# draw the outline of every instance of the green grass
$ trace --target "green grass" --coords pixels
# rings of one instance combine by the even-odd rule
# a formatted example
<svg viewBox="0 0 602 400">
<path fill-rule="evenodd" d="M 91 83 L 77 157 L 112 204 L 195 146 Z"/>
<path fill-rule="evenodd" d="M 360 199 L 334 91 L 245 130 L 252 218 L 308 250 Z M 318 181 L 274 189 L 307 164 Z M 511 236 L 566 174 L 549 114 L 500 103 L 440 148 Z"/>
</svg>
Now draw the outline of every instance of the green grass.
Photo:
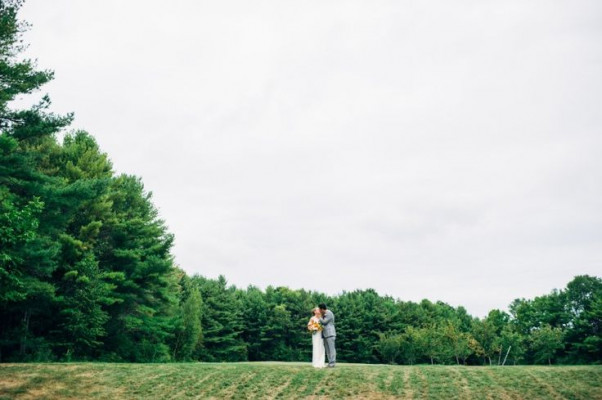
<svg viewBox="0 0 602 400">
<path fill-rule="evenodd" d="M 334 369 L 315 370 L 307 363 L 237 363 L 209 364 L 203 363 L 157 364 L 70 363 L 66 364 L 0 364 L 0 399 L 265 399 L 334 399 L 347 398 L 370 399 L 576 399 L 602 399 L 602 366 L 567 366 L 473 367 L 451 366 L 400 366 L 341 364 Z"/>
</svg>

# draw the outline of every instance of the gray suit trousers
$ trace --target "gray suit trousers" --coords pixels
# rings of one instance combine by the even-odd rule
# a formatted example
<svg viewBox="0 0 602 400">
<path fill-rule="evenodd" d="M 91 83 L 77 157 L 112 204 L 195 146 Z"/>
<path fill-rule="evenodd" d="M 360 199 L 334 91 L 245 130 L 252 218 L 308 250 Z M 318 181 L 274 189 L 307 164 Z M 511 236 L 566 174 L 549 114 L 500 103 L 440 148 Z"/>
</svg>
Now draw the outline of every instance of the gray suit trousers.
<svg viewBox="0 0 602 400">
<path fill-rule="evenodd" d="M 328 365 L 330 366 L 334 366 L 336 362 L 336 356 L 335 341 L 336 337 L 335 336 L 331 336 L 323 339 L 324 340 L 325 350 L 328 361 Z"/>
</svg>

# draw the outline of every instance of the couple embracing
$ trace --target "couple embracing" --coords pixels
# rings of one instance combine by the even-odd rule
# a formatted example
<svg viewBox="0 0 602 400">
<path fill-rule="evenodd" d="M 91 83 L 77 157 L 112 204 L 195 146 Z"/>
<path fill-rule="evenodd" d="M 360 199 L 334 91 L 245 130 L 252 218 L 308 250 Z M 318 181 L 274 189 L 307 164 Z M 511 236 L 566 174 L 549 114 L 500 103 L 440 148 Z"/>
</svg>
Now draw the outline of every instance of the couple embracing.
<svg viewBox="0 0 602 400">
<path fill-rule="evenodd" d="M 312 310 L 313 314 L 308 323 L 308 328 L 312 333 L 312 365 L 316 368 L 321 368 L 325 367 L 325 354 L 328 359 L 328 368 L 334 368 L 336 361 L 335 338 L 336 340 L 335 319 L 334 315 L 322 302 L 319 306 Z"/>
</svg>

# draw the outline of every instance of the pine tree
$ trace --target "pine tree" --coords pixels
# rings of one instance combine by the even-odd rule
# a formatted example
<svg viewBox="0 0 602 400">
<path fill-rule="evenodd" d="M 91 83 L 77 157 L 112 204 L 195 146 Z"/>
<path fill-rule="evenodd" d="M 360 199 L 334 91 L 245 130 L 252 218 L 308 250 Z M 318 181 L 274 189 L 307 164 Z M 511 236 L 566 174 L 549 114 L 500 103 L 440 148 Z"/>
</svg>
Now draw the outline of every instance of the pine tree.
<svg viewBox="0 0 602 400">
<path fill-rule="evenodd" d="M 158 218 L 158 214 L 151 202 L 151 194 L 146 192 L 140 178 L 122 175 L 111 180 L 108 197 L 112 204 L 111 210 L 112 216 L 105 221 L 99 231 L 97 245 L 95 249 L 101 270 L 120 274 L 123 278 L 115 282 L 114 296 L 118 300 L 107 309 L 111 317 L 107 325 L 107 333 L 106 348 L 111 353 L 109 357 L 133 361 L 164 361 L 170 359 L 171 353 L 168 344 L 173 334 L 173 327 L 170 322 L 177 311 L 177 299 L 178 277 L 170 251 L 173 243 L 173 235 L 168 233 L 163 221 Z"/>
<path fill-rule="evenodd" d="M 248 346 L 248 357 L 249 361 L 260 361 L 266 359 L 265 355 L 262 350 L 262 343 L 261 338 L 263 330 L 268 318 L 268 304 L 262 291 L 255 287 L 251 286 L 242 294 L 241 298 L 243 321 L 243 331 L 241 337 Z"/>
<path fill-rule="evenodd" d="M 236 295 L 236 289 L 232 287 L 227 287 L 227 280 L 221 275 L 217 280 L 211 280 L 200 277 L 192 277 L 198 284 L 204 303 L 202 315 L 202 323 L 204 338 L 201 358 L 205 361 L 247 361 L 247 347 L 241 336 L 243 328 L 242 307 Z"/>
<path fill-rule="evenodd" d="M 56 239 L 62 220 L 53 198 L 60 194 L 62 182 L 53 176 L 48 164 L 58 148 L 53 135 L 70 122 L 71 116 L 61 117 L 46 112 L 51 102 L 45 96 L 39 104 L 24 110 L 12 110 L 9 103 L 18 96 L 34 92 L 53 77 L 50 71 L 37 71 L 32 61 L 17 59 L 23 47 L 20 37 L 26 25 L 18 21 L 17 14 L 22 2 L 2 0 L 0 4 L 0 198 L 1 203 L 0 230 L 5 233 L 0 270 L 0 277 L 7 285 L 0 288 L 0 318 L 3 322 L 0 332 L 3 353 L 12 357 L 16 354 L 22 359 L 39 357 L 49 349 L 45 342 L 48 330 L 48 317 L 54 298 L 55 289 L 51 276 L 58 266 L 57 257 L 60 247 Z"/>
<path fill-rule="evenodd" d="M 179 271 L 182 277 L 180 281 L 181 292 L 179 308 L 173 322 L 174 330 L 174 335 L 172 347 L 172 359 L 180 361 L 186 361 L 196 359 L 196 353 L 201 347 L 203 338 L 201 322 L 201 314 L 203 306 L 202 300 L 199 289 L 183 271 Z"/>
</svg>

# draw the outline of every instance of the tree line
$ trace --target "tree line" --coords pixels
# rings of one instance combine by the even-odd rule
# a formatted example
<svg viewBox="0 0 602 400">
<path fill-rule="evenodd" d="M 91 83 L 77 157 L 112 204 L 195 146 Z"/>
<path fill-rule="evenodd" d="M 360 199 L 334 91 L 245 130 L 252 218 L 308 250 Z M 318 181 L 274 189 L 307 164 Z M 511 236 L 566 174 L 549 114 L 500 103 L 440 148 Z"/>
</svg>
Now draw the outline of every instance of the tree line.
<svg viewBox="0 0 602 400">
<path fill-rule="evenodd" d="M 602 359 L 602 278 L 578 275 L 565 288 L 531 300 L 516 299 L 506 312 L 494 309 L 484 318 L 472 318 L 463 307 L 455 308 L 441 302 L 406 302 L 379 294 L 372 290 L 359 290 L 330 296 L 317 292 L 276 287 L 243 289 L 228 285 L 224 277 L 214 279 L 188 275 L 175 265 L 171 251 L 173 240 L 139 177 L 115 173 L 108 157 L 89 133 L 80 130 L 64 134 L 73 115 L 56 115 L 49 111 L 50 101 L 46 95 L 37 105 L 23 109 L 12 109 L 13 99 L 36 91 L 52 79 L 52 71 L 38 70 L 33 61 L 20 59 L 22 31 L 27 27 L 16 17 L 22 1 L 0 1 L 0 361 L 94 360 L 135 362 L 280 360 L 285 361 L 309 361 L 312 341 L 305 328 L 312 307 L 324 301 L 337 315 L 338 357 L 341 361 L 368 363 L 514 364 L 519 363 L 599 363 Z"/>
</svg>

